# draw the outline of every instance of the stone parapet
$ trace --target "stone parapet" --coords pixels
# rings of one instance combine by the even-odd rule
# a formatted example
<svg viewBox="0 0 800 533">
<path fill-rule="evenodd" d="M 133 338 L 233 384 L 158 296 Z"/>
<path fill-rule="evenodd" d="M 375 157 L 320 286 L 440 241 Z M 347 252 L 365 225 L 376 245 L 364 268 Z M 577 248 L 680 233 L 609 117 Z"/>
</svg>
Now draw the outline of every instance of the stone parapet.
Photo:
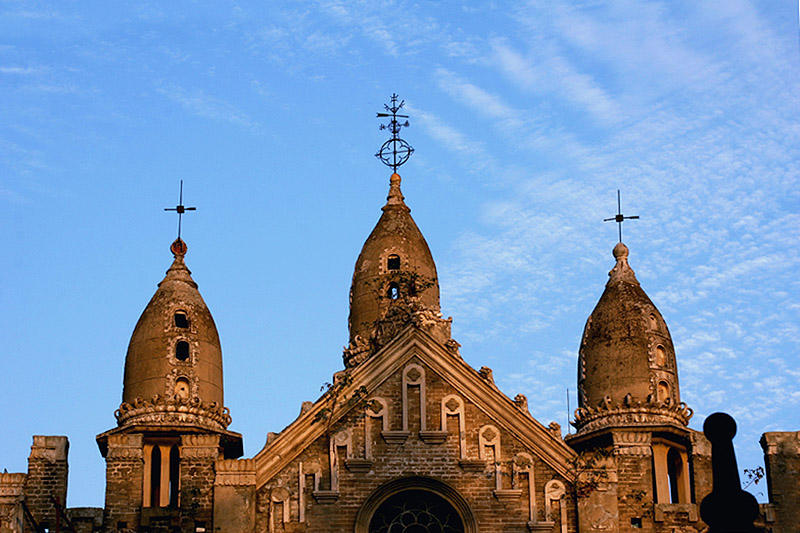
<svg viewBox="0 0 800 533">
<path fill-rule="evenodd" d="M 251 486 L 255 487 L 256 481 L 256 467 L 254 459 L 243 459 L 239 460 L 233 459 L 222 459 L 217 461 L 216 468 L 215 486 Z"/>
<path fill-rule="evenodd" d="M 596 407 L 580 407 L 575 411 L 573 425 L 577 429 L 579 434 L 589 432 L 608 427 L 643 427 L 669 425 L 685 428 L 694 413 L 684 402 L 675 403 L 669 399 L 658 403 L 651 394 L 645 401 L 638 400 L 628 395 L 620 405 L 613 405 L 608 396 Z"/>
<path fill-rule="evenodd" d="M 149 401 L 137 397 L 132 403 L 123 402 L 115 412 L 115 416 L 120 427 L 137 425 L 163 425 L 200 427 L 215 430 L 225 430 L 232 420 L 228 408 L 214 402 L 208 403 L 204 402 L 197 397 L 187 398 L 176 396 L 165 397 L 156 394 Z"/>
</svg>

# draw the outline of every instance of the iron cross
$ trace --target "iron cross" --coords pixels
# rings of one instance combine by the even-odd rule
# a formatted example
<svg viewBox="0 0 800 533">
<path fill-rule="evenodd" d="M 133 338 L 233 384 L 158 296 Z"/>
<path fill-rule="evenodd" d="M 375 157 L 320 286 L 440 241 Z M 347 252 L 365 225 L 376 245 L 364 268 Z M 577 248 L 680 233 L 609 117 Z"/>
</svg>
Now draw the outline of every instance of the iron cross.
<svg viewBox="0 0 800 533">
<path fill-rule="evenodd" d="M 182 215 L 187 211 L 192 211 L 196 210 L 196 207 L 184 207 L 182 200 L 182 196 L 183 180 L 180 180 L 180 189 L 179 204 L 172 208 L 165 208 L 164 211 L 176 211 L 178 215 L 178 240 L 181 240 L 181 229 Z"/>
<path fill-rule="evenodd" d="M 618 203 L 618 213 L 613 217 L 604 219 L 604 221 L 614 221 L 618 223 L 619 235 L 619 242 L 622 243 L 622 221 L 630 219 L 639 219 L 639 216 L 624 216 L 621 212 L 621 207 L 620 190 L 617 191 Z"/>
</svg>

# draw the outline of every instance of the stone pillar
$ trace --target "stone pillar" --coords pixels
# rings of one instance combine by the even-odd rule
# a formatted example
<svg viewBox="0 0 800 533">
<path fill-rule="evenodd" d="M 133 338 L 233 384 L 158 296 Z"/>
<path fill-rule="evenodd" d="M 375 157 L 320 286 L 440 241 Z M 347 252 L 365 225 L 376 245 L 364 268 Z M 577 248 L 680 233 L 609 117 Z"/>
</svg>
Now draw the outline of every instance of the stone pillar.
<svg viewBox="0 0 800 533">
<path fill-rule="evenodd" d="M 776 531 L 794 531 L 800 521 L 800 431 L 795 432 L 771 432 L 763 434 L 760 442 L 764 452 L 769 498 L 774 507 L 774 523 L 768 525 L 774 526 Z"/>
<path fill-rule="evenodd" d="M 711 456 L 711 444 L 706 438 L 702 432 L 690 430 L 691 444 L 691 466 L 693 481 L 693 489 L 694 493 L 691 501 L 698 503 L 702 501 L 711 491 L 713 484 L 712 479 Z"/>
<path fill-rule="evenodd" d="M 253 533 L 255 526 L 256 502 L 256 488 L 255 459 L 231 460 L 217 460 L 214 490 L 214 519 L 215 533 Z"/>
<path fill-rule="evenodd" d="M 215 463 L 220 455 L 220 435 L 182 435 L 180 450 L 180 493 L 181 527 L 182 531 L 195 531 L 199 528 L 203 528 L 207 532 L 213 532 L 213 515 L 215 468 Z"/>
<path fill-rule="evenodd" d="M 28 461 L 28 473 L 24 490 L 26 503 L 35 520 L 42 526 L 54 528 L 57 522 L 57 516 L 56 507 L 52 500 L 54 496 L 60 503 L 62 508 L 66 508 L 68 465 L 68 452 L 69 444 L 66 436 L 44 436 L 38 435 L 33 437 L 33 443 Z"/>
<path fill-rule="evenodd" d="M 104 531 L 116 531 L 120 529 L 137 530 L 139 526 L 142 503 L 143 485 L 143 434 L 117 434 L 108 436 L 108 449 L 106 455 L 106 483 L 104 525 Z"/>
<path fill-rule="evenodd" d="M 24 516 L 21 504 L 24 494 L 25 483 L 27 478 L 26 474 L 20 473 L 0 473 L 0 533 L 22 533 Z"/>
</svg>

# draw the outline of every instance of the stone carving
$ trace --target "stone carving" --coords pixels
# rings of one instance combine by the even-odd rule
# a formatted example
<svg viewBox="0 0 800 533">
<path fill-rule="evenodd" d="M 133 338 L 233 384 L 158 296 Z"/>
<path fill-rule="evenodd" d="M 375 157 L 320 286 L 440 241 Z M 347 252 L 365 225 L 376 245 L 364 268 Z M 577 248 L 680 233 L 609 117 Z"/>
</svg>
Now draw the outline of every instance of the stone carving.
<svg viewBox="0 0 800 533">
<path fill-rule="evenodd" d="M 492 369 L 486 366 L 482 366 L 478 372 L 481 377 L 488 383 L 494 387 L 495 383 L 493 377 L 493 373 Z"/>
<path fill-rule="evenodd" d="M 686 427 L 694 412 L 684 402 L 676 403 L 670 398 L 659 402 L 654 395 L 649 395 L 645 401 L 638 400 L 628 393 L 621 404 L 615 405 L 607 395 L 596 408 L 588 407 L 580 407 L 575 411 L 573 425 L 581 432 L 586 432 L 608 426 L 617 426 L 660 425 L 665 424 Z"/>
<path fill-rule="evenodd" d="M 552 479 L 545 486 L 545 509 L 547 520 L 554 520 L 553 509 L 553 502 L 558 500 L 559 504 L 560 523 L 561 527 L 560 529 L 561 533 L 567 533 L 567 517 L 564 497 L 566 492 L 564 484 L 560 480 Z"/>
<path fill-rule="evenodd" d="M 123 402 L 115 412 L 115 416 L 120 427 L 137 424 L 157 425 L 162 424 L 185 426 L 199 426 L 211 429 L 226 429 L 232 420 L 228 408 L 213 402 L 209 403 L 201 401 L 199 397 L 183 398 L 177 395 L 166 397 L 156 394 L 149 401 L 138 397 L 131 403 Z"/>
<path fill-rule="evenodd" d="M 514 397 L 514 402 L 518 409 L 527 414 L 529 414 L 528 401 L 527 397 L 524 394 L 520 393 Z"/>
</svg>

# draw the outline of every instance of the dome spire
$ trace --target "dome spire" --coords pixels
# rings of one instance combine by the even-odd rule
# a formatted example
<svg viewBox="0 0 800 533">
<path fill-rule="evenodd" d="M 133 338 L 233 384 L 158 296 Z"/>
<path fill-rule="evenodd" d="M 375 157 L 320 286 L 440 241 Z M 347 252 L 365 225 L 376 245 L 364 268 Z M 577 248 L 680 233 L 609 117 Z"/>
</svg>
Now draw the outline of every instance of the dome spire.
<svg viewBox="0 0 800 533">
<path fill-rule="evenodd" d="M 377 113 L 378 117 L 391 119 L 381 129 L 388 129 L 392 135 L 382 146 L 376 156 L 386 165 L 393 169 L 386 203 L 382 209 L 383 213 L 366 241 L 356 262 L 350 293 L 349 342 L 343 353 L 345 366 L 349 368 L 359 364 L 378 351 L 411 323 L 423 328 L 444 344 L 450 339 L 450 322 L 441 318 L 439 299 L 439 288 L 435 264 L 428 245 L 410 214 L 410 209 L 405 203 L 401 188 L 401 178 L 396 169 L 406 162 L 414 150 L 408 143 L 399 137 L 400 129 L 408 126 L 407 116 L 398 113 L 405 104 L 393 93 L 390 105 L 384 106 L 387 113 Z"/>
</svg>

